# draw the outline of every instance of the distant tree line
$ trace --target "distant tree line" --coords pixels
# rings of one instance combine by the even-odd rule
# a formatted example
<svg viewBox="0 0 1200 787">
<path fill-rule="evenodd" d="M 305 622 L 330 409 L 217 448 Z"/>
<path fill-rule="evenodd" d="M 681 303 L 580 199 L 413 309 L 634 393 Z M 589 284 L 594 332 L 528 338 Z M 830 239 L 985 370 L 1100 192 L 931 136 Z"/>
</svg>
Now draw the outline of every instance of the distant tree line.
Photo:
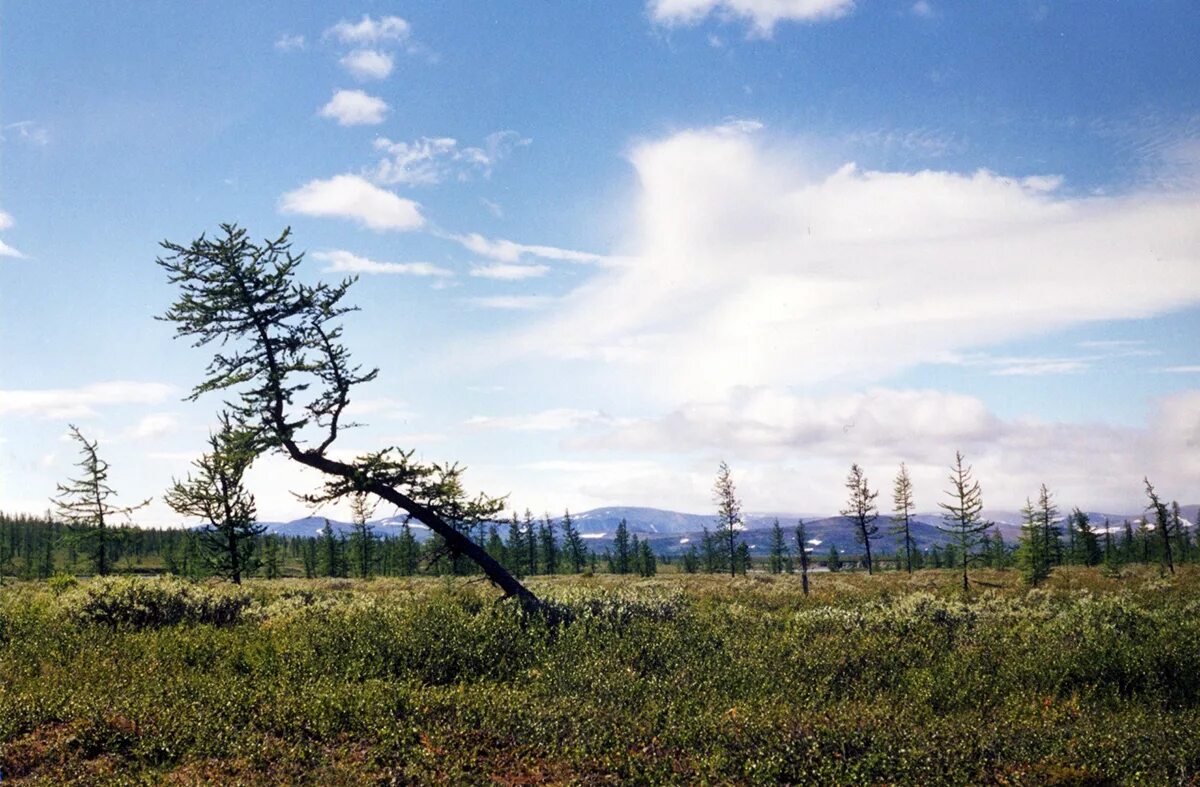
<svg viewBox="0 0 1200 787">
<path fill-rule="evenodd" d="M 127 523 L 131 513 L 149 502 L 120 507 L 107 481 L 109 465 L 99 455 L 98 446 L 72 425 L 70 434 L 80 445 L 79 477 L 59 485 L 52 511 L 42 517 L 0 514 L 0 575 L 43 580 L 57 573 L 164 572 L 192 578 L 219 576 L 238 582 L 245 576 L 353 577 L 481 574 L 480 564 L 452 548 L 438 531 L 422 542 L 406 520 L 395 535 L 381 536 L 369 522 L 375 506 L 364 492 L 349 494 L 353 521 L 349 534 L 336 532 L 329 522 L 314 536 L 269 535 L 256 521 L 254 499 L 242 481 L 256 454 L 251 433 L 223 414 L 219 431 L 210 437 L 210 451 L 194 463 L 195 473 L 173 483 L 164 500 L 178 512 L 207 522 L 198 529 L 138 528 Z M 1200 561 L 1196 535 L 1185 526 L 1178 502 L 1167 503 L 1146 478 L 1147 514 L 1135 520 L 1097 523 L 1078 507 L 1063 517 L 1046 485 L 1024 506 L 1020 541 L 1010 547 L 995 524 L 983 519 L 982 488 L 960 452 L 951 468 L 940 527 L 948 542 L 920 551 L 912 535 L 914 504 L 911 478 L 903 462 L 893 483 L 893 508 L 887 533 L 894 539 L 894 552 L 881 543 L 877 497 L 860 465 L 852 464 L 847 479 L 848 501 L 841 513 L 863 552 L 844 555 L 833 545 L 822 558 L 812 554 L 819 541 L 809 538 L 802 519 L 788 535 L 777 518 L 772 526 L 768 554 L 757 565 L 774 574 L 799 572 L 807 594 L 810 568 L 820 566 L 832 572 L 861 567 L 867 570 L 941 568 L 960 570 L 964 592 L 970 590 L 970 567 L 1019 568 L 1028 585 L 1040 585 L 1060 565 L 1100 566 L 1113 577 L 1128 563 L 1157 563 L 1172 574 L 1177 563 Z M 611 547 L 598 554 L 589 548 L 568 511 L 557 522 L 548 515 L 537 520 L 528 509 L 504 522 L 478 516 L 478 507 L 446 505 L 450 525 L 514 577 L 605 572 L 651 577 L 670 556 L 656 554 L 649 540 L 631 534 L 624 518 L 618 524 Z M 714 485 L 715 529 L 704 528 L 699 543 L 691 543 L 678 562 L 680 572 L 745 574 L 757 564 L 741 535 L 744 523 L 731 469 L 722 461 Z M 462 497 L 453 488 L 445 498 L 452 503 Z"/>
</svg>

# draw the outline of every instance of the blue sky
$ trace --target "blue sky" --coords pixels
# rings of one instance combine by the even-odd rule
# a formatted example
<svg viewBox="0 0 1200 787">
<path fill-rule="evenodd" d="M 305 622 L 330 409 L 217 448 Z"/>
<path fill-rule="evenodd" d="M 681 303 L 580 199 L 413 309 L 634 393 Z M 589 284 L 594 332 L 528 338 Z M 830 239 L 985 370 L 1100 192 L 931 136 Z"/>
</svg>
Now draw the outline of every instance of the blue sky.
<svg viewBox="0 0 1200 787">
<path fill-rule="evenodd" d="M 340 441 L 347 452 L 398 442 L 431 459 L 461 459 L 474 485 L 536 510 L 634 504 L 707 511 L 717 461 L 730 461 L 749 509 L 834 510 L 852 460 L 884 487 L 902 460 L 912 466 L 922 508 L 933 509 L 955 449 L 975 462 L 990 506 L 1015 507 L 1044 480 L 1066 504 L 1133 510 L 1144 473 L 1181 501 L 1200 500 L 1200 67 L 1200 11 L 1193 2 L 984 4 L 831 0 L 656 0 L 622 3 L 316 3 L 5 4 L 0 18 L 0 509 L 41 509 L 76 457 L 63 436 L 70 421 L 100 440 L 117 488 L 131 498 L 156 496 L 201 448 L 219 401 L 181 402 L 205 363 L 155 320 L 174 296 L 154 262 L 160 239 L 184 242 L 229 220 L 262 237 L 292 225 L 310 279 L 360 272 L 347 337 L 359 360 L 383 370 L 358 404 L 366 428 Z M 284 519 L 304 512 L 287 493 L 312 481 L 270 457 L 254 470 L 262 514 Z M 157 502 L 146 519 L 172 521 Z"/>
</svg>

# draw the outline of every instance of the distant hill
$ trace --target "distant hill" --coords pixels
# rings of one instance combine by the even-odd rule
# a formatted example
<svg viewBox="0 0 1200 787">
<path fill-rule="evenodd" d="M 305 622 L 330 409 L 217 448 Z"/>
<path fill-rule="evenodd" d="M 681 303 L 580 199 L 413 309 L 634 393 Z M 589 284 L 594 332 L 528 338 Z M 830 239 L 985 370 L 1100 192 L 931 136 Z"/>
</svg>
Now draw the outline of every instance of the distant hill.
<svg viewBox="0 0 1200 787">
<path fill-rule="evenodd" d="M 585 539 L 598 551 L 611 546 L 619 521 L 625 519 L 630 533 L 648 541 L 659 554 L 679 554 L 701 539 L 705 528 L 715 530 L 716 519 L 714 515 L 693 514 L 646 507 L 603 507 L 572 515 L 573 521 Z M 794 531 L 797 520 L 804 517 L 811 548 L 820 555 L 834 545 L 840 551 L 858 551 L 852 523 L 843 517 L 779 512 L 775 513 L 746 513 L 742 536 L 754 553 L 763 554 L 768 550 L 772 524 L 777 517 L 788 539 L 789 547 L 794 548 Z M 939 512 L 916 513 L 911 529 L 913 537 L 921 549 L 948 543 L 952 538 L 937 527 L 942 521 Z M 288 522 L 264 522 L 268 533 L 292 536 L 316 536 L 326 523 L 322 516 L 310 516 Z M 1022 517 L 1019 511 L 991 510 L 984 512 L 985 518 L 996 523 L 1006 541 L 1014 544 L 1019 535 Z M 1119 528 L 1125 519 L 1135 520 L 1143 516 L 1141 511 L 1123 514 L 1087 512 L 1094 528 L 1101 529 L 1106 518 L 1113 528 Z M 384 537 L 398 535 L 405 517 L 391 517 L 372 521 L 376 533 Z M 877 522 L 881 531 L 877 544 L 880 552 L 892 552 L 896 546 L 896 539 L 886 533 L 891 520 L 884 514 Z M 1200 518 L 1200 505 L 1181 506 L 1181 514 L 1189 528 Z M 336 533 L 348 535 L 352 528 L 350 523 L 330 519 L 330 525 Z M 416 538 L 423 540 L 431 534 L 423 524 L 413 521 L 410 525 Z M 503 536 L 505 522 L 499 524 Z"/>
</svg>

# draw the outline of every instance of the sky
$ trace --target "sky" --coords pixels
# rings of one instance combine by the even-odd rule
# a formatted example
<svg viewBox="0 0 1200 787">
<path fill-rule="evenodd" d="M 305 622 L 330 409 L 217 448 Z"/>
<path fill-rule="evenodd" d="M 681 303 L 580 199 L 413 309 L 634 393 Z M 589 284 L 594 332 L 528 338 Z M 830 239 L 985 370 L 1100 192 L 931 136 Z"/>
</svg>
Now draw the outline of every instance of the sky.
<svg viewBox="0 0 1200 787">
<path fill-rule="evenodd" d="M 718 462 L 729 462 L 746 510 L 831 513 L 843 504 L 848 466 L 862 464 L 885 510 L 900 462 L 911 468 L 919 510 L 935 510 L 957 450 L 973 465 L 989 509 L 1016 508 L 1044 482 L 1062 505 L 1123 513 L 1142 509 L 1144 475 L 1169 499 L 1200 502 L 1200 9 L 1192 0 L 970 3 L 941 0 L 650 0 L 622 2 L 96 3 L 42 2 L 0 4 L 0 510 L 42 512 L 79 459 L 67 425 L 98 441 L 121 500 L 151 499 L 139 523 L 178 524 L 161 495 L 203 450 L 221 401 L 185 401 L 208 360 L 156 319 L 176 296 L 155 262 L 162 239 L 184 243 L 229 221 L 264 239 L 291 226 L 306 282 L 356 276 L 344 338 L 358 361 L 381 371 L 351 405 L 362 427 L 338 438 L 339 457 L 397 444 L 430 461 L 459 460 L 468 486 L 538 512 L 633 504 L 706 513 Z M 317 481 L 278 456 L 258 460 L 249 479 L 263 520 L 288 520 L 309 512 L 294 496 Z"/>
</svg>

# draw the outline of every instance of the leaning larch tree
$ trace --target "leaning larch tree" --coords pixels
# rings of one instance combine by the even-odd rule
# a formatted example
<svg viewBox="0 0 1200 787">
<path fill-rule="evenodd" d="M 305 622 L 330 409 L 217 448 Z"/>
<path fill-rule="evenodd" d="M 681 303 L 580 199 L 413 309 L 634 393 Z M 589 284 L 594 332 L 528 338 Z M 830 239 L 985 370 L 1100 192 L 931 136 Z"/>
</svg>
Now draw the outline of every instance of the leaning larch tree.
<svg viewBox="0 0 1200 787">
<path fill-rule="evenodd" d="M 391 447 L 357 457 L 349 463 L 328 455 L 341 431 L 354 425 L 342 420 L 356 387 L 374 380 L 378 371 L 354 365 L 342 341 L 341 316 L 356 309 L 342 302 L 354 279 L 308 285 L 298 281 L 296 273 L 304 254 L 293 254 L 288 228 L 277 239 L 254 243 L 238 225 L 222 224 L 218 238 L 202 235 L 187 246 L 162 242 L 167 255 L 157 260 L 181 295 L 161 318 L 175 324 L 177 337 L 190 337 L 197 347 L 212 345 L 215 349 L 204 380 L 191 391 L 190 400 L 218 390 L 231 397 L 226 404 L 240 422 L 254 427 L 258 452 L 276 451 L 327 476 L 323 490 L 303 497 L 314 505 L 364 493 L 378 496 L 427 526 L 444 540 L 446 550 L 474 561 L 505 596 L 515 598 L 528 610 L 541 608 L 540 600 L 496 560 L 460 530 L 462 523 L 487 519 L 503 509 L 503 500 L 482 495 L 467 500 L 461 487 L 462 468 L 456 464 L 424 464 L 413 460 L 413 452 Z"/>
</svg>

